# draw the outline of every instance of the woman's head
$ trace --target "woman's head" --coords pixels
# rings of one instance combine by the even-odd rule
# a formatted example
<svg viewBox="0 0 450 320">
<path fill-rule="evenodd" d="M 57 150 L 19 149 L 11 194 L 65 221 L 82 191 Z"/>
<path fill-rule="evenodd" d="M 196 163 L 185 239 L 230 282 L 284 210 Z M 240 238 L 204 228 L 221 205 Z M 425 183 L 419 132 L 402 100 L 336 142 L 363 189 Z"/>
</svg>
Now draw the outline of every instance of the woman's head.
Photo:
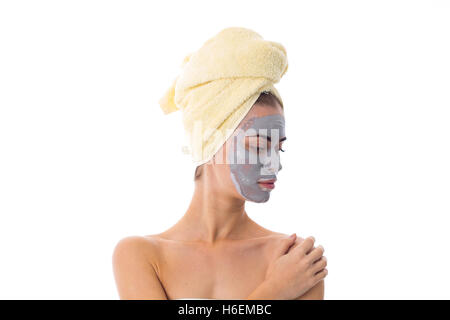
<svg viewBox="0 0 450 320">
<path fill-rule="evenodd" d="M 196 168 L 195 173 L 195 181 L 200 183 L 205 180 L 211 182 L 208 187 L 212 184 L 222 192 L 229 193 L 233 196 L 254 202 L 266 202 L 269 198 L 272 184 L 261 184 L 262 180 L 271 181 L 276 180 L 276 176 L 282 167 L 279 160 L 279 152 L 285 139 L 285 125 L 283 108 L 277 98 L 269 92 L 263 92 L 228 140 L 224 144 L 210 161 Z"/>
</svg>

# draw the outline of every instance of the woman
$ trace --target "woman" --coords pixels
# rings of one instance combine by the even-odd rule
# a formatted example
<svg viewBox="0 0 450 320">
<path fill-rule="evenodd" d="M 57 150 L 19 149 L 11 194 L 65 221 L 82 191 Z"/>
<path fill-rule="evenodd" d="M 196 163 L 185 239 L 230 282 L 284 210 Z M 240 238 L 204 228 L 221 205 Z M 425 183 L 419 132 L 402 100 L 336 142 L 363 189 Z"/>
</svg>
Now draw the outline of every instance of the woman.
<svg viewBox="0 0 450 320">
<path fill-rule="evenodd" d="M 113 257 L 114 271 L 120 299 L 324 299 L 324 279 L 327 274 L 326 263 L 322 246 L 314 247 L 314 237 L 304 239 L 267 230 L 249 218 L 245 210 L 245 202 L 250 201 L 262 203 L 268 201 L 281 166 L 278 155 L 286 138 L 283 105 L 279 94 L 273 86 L 287 70 L 285 51 L 281 45 L 265 41 L 252 30 L 241 28 L 227 28 L 207 42 L 199 51 L 185 59 L 185 70 L 170 89 L 162 106 L 165 113 L 183 109 L 185 129 L 191 138 L 191 151 L 197 167 L 195 174 L 195 189 L 190 205 L 182 218 L 171 228 L 159 234 L 123 238 L 116 246 Z M 207 56 L 211 56 L 214 50 L 219 50 L 222 58 L 222 69 L 212 58 L 209 67 Z M 198 122 L 207 127 L 199 129 L 200 135 L 193 134 L 192 130 Z M 236 67 L 227 78 L 227 82 L 223 82 L 224 70 L 228 71 Z M 219 100 L 210 93 L 225 94 Z M 207 103 L 205 96 L 211 97 L 216 103 Z M 196 61 L 201 61 L 201 68 L 195 68 Z M 265 56 L 261 63 L 254 60 Z M 213 76 L 213 80 L 201 71 Z"/>
</svg>

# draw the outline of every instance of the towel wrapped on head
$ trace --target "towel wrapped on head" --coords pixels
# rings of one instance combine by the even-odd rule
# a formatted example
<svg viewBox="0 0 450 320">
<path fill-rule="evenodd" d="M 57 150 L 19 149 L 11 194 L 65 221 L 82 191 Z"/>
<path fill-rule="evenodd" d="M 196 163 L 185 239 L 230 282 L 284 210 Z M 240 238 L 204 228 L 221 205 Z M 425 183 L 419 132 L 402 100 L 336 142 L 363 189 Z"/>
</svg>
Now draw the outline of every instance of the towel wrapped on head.
<svg viewBox="0 0 450 320">
<path fill-rule="evenodd" d="M 247 28 L 235 27 L 230 27 L 220 31 L 217 35 L 205 42 L 199 50 L 186 56 L 182 64 L 182 71 L 159 102 L 165 115 L 178 110 L 182 110 L 183 125 L 190 142 L 190 152 L 194 164 L 198 166 L 211 160 L 216 153 L 232 134 L 258 98 L 262 92 L 272 92 L 284 107 L 280 94 L 274 86 L 286 72 L 288 67 L 286 49 L 279 43 L 265 40 L 257 33 Z"/>
</svg>

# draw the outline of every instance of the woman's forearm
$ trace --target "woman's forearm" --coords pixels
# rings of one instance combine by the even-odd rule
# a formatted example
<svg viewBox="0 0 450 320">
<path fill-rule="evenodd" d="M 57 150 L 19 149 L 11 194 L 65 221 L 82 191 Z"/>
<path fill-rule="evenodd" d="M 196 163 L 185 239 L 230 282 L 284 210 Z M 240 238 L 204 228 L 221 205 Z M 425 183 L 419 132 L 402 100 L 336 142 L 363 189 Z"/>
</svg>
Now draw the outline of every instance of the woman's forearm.
<svg viewBox="0 0 450 320">
<path fill-rule="evenodd" d="M 283 299 L 279 294 L 277 288 L 273 284 L 266 280 L 265 280 L 245 299 L 248 300 L 274 300 Z"/>
<path fill-rule="evenodd" d="M 298 300 L 324 300 L 324 280 L 319 281 L 317 284 L 301 296 L 296 298 L 290 298 L 284 294 L 282 289 L 278 288 L 276 284 L 269 281 L 265 279 L 245 300 L 291 300 L 289 299 Z"/>
</svg>

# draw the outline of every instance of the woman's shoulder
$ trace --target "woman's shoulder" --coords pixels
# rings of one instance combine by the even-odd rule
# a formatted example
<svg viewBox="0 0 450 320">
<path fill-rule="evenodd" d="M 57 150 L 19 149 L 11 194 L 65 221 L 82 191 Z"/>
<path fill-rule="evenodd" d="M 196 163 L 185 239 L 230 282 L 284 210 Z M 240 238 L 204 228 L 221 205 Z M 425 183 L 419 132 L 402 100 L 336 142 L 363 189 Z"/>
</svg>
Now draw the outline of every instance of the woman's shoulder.
<svg viewBox="0 0 450 320">
<path fill-rule="evenodd" d="M 287 234 L 279 232 L 271 231 L 269 231 L 269 236 L 271 236 L 275 238 L 285 238 L 290 236 L 293 234 Z M 297 233 L 297 238 L 299 239 L 303 239 L 298 235 Z"/>
<path fill-rule="evenodd" d="M 156 259 L 160 247 L 157 235 L 148 235 L 144 236 L 136 235 L 127 236 L 119 240 L 115 246 L 113 256 L 114 259 L 117 260 L 139 259 L 140 258 L 150 260 Z"/>
<path fill-rule="evenodd" d="M 272 231 L 267 229 L 265 229 L 265 234 L 264 238 L 266 238 L 269 242 L 276 243 L 280 242 L 290 237 L 292 235 L 279 232 Z M 297 234 L 296 239 L 296 243 L 300 243 L 305 239 L 303 238 Z"/>
<path fill-rule="evenodd" d="M 286 241 L 291 241 L 287 239 L 292 235 L 279 232 L 276 232 L 270 231 L 266 236 L 261 238 L 264 249 L 268 255 L 268 257 L 272 259 L 274 254 L 276 255 L 279 253 L 280 247 L 284 247 Z M 295 246 L 303 242 L 304 238 L 300 237 L 302 236 L 297 235 L 295 242 L 291 247 Z"/>
<path fill-rule="evenodd" d="M 272 242 L 282 241 L 284 239 L 288 238 L 292 233 L 297 232 L 294 230 L 291 234 L 287 234 L 280 232 L 278 232 L 268 229 L 252 220 L 253 225 L 254 227 L 255 233 L 259 234 L 262 238 L 266 238 Z M 297 233 L 297 241 L 302 241 L 303 239 L 304 238 L 300 237 Z"/>
</svg>

